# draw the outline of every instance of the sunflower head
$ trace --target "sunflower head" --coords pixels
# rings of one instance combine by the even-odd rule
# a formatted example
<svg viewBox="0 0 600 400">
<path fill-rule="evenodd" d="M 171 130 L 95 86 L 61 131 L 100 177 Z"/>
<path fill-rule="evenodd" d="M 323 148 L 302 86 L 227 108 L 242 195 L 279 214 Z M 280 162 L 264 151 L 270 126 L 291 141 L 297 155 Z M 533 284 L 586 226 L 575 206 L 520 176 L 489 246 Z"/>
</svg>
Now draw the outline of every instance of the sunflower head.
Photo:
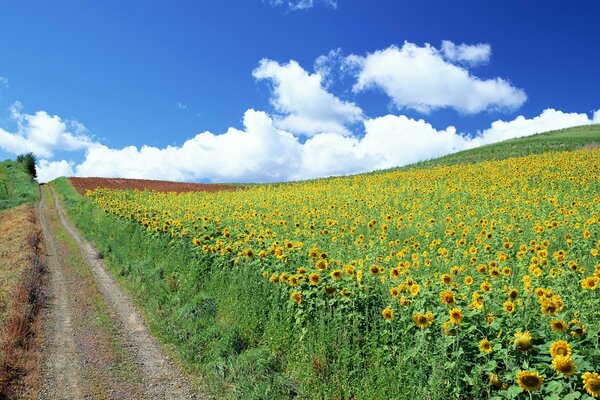
<svg viewBox="0 0 600 400">
<path fill-rule="evenodd" d="M 292 301 L 297 304 L 300 304 L 302 301 L 302 296 L 301 292 L 293 291 L 290 296 L 291 301 Z"/>
<path fill-rule="evenodd" d="M 382 310 L 382 315 L 384 318 L 385 319 L 389 321 L 389 320 L 393 319 L 394 315 L 394 314 L 393 310 L 388 307 L 386 307 L 386 308 Z"/>
<path fill-rule="evenodd" d="M 418 313 L 413 315 L 413 320 L 418 327 L 422 329 L 429 327 L 432 324 L 433 320 L 433 314 L 429 313 L 424 314 L 420 313 Z"/>
<path fill-rule="evenodd" d="M 321 282 L 321 276 L 317 273 L 311 273 L 308 278 L 309 282 L 313 287 Z"/>
<path fill-rule="evenodd" d="M 572 351 L 571 347 L 567 341 L 563 340 L 557 340 L 552 343 L 550 347 L 550 355 L 554 358 L 559 356 L 570 357 L 572 353 Z"/>
<path fill-rule="evenodd" d="M 519 332 L 515 333 L 515 337 L 514 342 L 516 348 L 522 351 L 527 351 L 532 348 L 532 337 L 530 333 L 526 331 L 527 332 Z"/>
<path fill-rule="evenodd" d="M 552 366 L 555 371 L 565 376 L 569 377 L 575 374 L 576 370 L 576 365 L 570 357 L 566 356 L 558 356 L 553 358 L 552 362 Z"/>
<path fill-rule="evenodd" d="M 464 315 L 462 310 L 459 308 L 453 308 L 449 313 L 449 318 L 451 323 L 458 325 L 460 325 Z"/>
<path fill-rule="evenodd" d="M 593 372 L 585 372 L 582 376 L 584 387 L 588 394 L 594 398 L 600 397 L 600 374 Z"/>
<path fill-rule="evenodd" d="M 449 290 L 444 290 L 441 294 L 440 296 L 441 300 L 444 304 L 451 305 L 453 305 L 455 301 L 455 297 L 453 292 Z"/>
<path fill-rule="evenodd" d="M 540 388 L 544 381 L 544 379 L 541 375 L 536 372 L 532 371 L 520 371 L 517 375 L 517 383 L 522 389 L 526 391 L 531 392 L 535 391 Z"/>
<path fill-rule="evenodd" d="M 479 343 L 479 348 L 480 352 L 485 353 L 491 353 L 492 351 L 492 344 L 489 340 L 484 338 Z"/>
<path fill-rule="evenodd" d="M 567 331 L 568 327 L 567 323 L 563 320 L 559 319 L 555 319 L 550 322 L 550 326 L 553 331 L 557 332 L 562 333 Z"/>
</svg>

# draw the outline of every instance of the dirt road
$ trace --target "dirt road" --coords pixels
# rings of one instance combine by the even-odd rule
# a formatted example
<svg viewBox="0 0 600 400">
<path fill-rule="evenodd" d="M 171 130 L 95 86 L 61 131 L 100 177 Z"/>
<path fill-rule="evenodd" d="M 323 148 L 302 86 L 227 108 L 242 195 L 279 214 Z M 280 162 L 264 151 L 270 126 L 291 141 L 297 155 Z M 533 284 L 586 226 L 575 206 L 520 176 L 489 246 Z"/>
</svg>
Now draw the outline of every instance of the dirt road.
<svg viewBox="0 0 600 400">
<path fill-rule="evenodd" d="M 38 211 L 44 239 L 46 244 L 49 276 L 47 308 L 44 321 L 45 341 L 41 399 L 196 399 L 200 397 L 181 374 L 150 333 L 140 315 L 129 298 L 113 279 L 91 244 L 67 221 L 53 189 L 47 186 L 41 186 L 42 195 Z"/>
</svg>

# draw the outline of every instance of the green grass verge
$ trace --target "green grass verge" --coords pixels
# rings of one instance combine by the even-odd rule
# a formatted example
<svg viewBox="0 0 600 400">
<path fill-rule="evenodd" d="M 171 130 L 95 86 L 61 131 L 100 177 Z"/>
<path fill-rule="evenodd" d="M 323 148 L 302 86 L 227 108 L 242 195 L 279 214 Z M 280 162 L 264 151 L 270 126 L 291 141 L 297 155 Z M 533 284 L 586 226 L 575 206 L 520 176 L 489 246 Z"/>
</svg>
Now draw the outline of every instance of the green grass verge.
<svg viewBox="0 0 600 400">
<path fill-rule="evenodd" d="M 38 183 L 27 173 L 26 167 L 21 163 L 10 160 L 0 162 L 0 211 L 15 207 L 23 203 L 36 201 L 39 197 Z"/>
</svg>

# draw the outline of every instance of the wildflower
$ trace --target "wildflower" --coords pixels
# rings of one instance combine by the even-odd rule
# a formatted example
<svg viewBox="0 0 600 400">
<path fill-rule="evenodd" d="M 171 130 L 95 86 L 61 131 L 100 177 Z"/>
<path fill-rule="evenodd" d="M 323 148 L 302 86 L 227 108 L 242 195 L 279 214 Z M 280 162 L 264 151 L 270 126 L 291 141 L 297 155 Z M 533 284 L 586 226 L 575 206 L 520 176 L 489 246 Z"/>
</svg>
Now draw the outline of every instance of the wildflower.
<svg viewBox="0 0 600 400">
<path fill-rule="evenodd" d="M 444 290 L 441 294 L 440 296 L 443 303 L 449 305 L 453 305 L 455 302 L 455 297 L 453 292 L 449 290 Z"/>
<path fill-rule="evenodd" d="M 313 287 L 321 282 L 321 276 L 317 273 L 311 273 L 308 278 L 309 282 Z"/>
<path fill-rule="evenodd" d="M 340 270 L 333 270 L 330 274 L 331 278 L 335 280 L 337 280 L 341 279 L 342 275 L 342 271 Z"/>
<path fill-rule="evenodd" d="M 460 325 L 464 315 L 462 310 L 459 308 L 453 308 L 449 313 L 449 317 L 451 322 L 457 325 Z"/>
</svg>

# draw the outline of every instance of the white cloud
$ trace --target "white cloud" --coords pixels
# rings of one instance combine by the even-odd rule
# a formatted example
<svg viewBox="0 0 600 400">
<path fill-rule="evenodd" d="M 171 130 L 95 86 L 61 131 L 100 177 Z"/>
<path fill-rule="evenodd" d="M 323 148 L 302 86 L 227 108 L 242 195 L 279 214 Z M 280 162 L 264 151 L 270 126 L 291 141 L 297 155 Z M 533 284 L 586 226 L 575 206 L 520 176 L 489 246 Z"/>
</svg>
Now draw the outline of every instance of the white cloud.
<svg viewBox="0 0 600 400">
<path fill-rule="evenodd" d="M 177 106 L 179 109 L 186 110 L 188 108 L 188 104 L 186 103 L 179 102 L 178 101 Z"/>
<path fill-rule="evenodd" d="M 337 8 L 337 0 L 262 0 L 272 6 L 287 6 L 290 10 L 295 11 L 308 9 L 314 7 L 318 3 L 322 3 L 329 6 L 333 8 Z"/>
<path fill-rule="evenodd" d="M 386 115 L 364 121 L 364 134 L 362 138 L 334 133 L 319 133 L 302 143 L 290 133 L 275 126 L 273 119 L 263 112 L 250 109 L 244 115 L 244 130 L 232 128 L 221 134 L 204 132 L 186 141 L 180 146 L 161 148 L 146 146 L 139 148 L 132 146 L 116 150 L 97 143 L 88 147 L 84 161 L 77 166 L 64 161 L 52 162 L 42 161 L 38 167 L 40 181 L 49 180 L 61 175 L 121 177 L 189 181 L 209 180 L 215 182 L 272 182 L 304 179 L 349 174 L 405 165 L 481 145 L 550 130 L 593 123 L 600 114 L 599 109 L 591 119 L 585 113 L 566 113 L 552 109 L 545 110 L 538 116 L 531 118 L 518 117 L 511 121 L 494 121 L 489 128 L 471 137 L 458 133 L 452 125 L 439 131 L 422 119 L 417 120 L 401 115 Z"/>
<path fill-rule="evenodd" d="M 0 76 L 0 87 L 9 87 L 9 83 L 7 78 Z"/>
<path fill-rule="evenodd" d="M 73 176 L 76 174 L 73 170 L 73 163 L 65 160 L 55 161 L 51 161 L 44 159 L 39 160 L 36 166 L 37 178 L 38 182 L 47 182 L 52 180 L 58 177 L 65 176 Z"/>
<path fill-rule="evenodd" d="M 421 47 L 406 41 L 401 48 L 394 46 L 363 56 L 352 55 L 346 58 L 346 63 L 357 70 L 357 81 L 352 89 L 356 92 L 374 88 L 383 90 L 392 100 L 394 105 L 399 109 L 410 108 L 424 113 L 441 108 L 453 108 L 460 112 L 470 114 L 492 109 L 514 109 L 525 103 L 526 97 L 524 90 L 514 87 L 504 79 L 498 78 L 484 80 L 472 75 L 464 67 L 445 61 L 437 49 L 428 44 Z"/>
<path fill-rule="evenodd" d="M 362 109 L 354 103 L 343 101 L 325 90 L 320 73 L 309 74 L 296 61 L 292 60 L 287 64 L 280 64 L 274 60 L 263 59 L 253 72 L 253 76 L 258 80 L 268 79 L 272 84 L 273 91 L 271 103 L 277 112 L 281 114 L 275 118 L 276 126 L 294 133 L 310 136 L 323 132 L 337 133 L 347 135 L 351 133 L 345 126 L 360 121 L 363 117 Z"/>
<path fill-rule="evenodd" d="M 453 62 L 463 63 L 467 65 L 473 66 L 488 63 L 491 55 L 491 45 L 482 43 L 473 45 L 463 44 L 456 45 L 452 41 L 444 40 L 442 42 L 441 51 L 446 59 Z"/>
<path fill-rule="evenodd" d="M 50 115 L 44 111 L 39 111 L 34 114 L 23 114 L 21 103 L 17 102 L 10 108 L 12 121 L 16 124 L 16 132 L 8 132 L 0 127 L 0 148 L 12 154 L 18 154 L 32 152 L 37 156 L 43 158 L 51 158 L 55 150 L 74 151 L 85 149 L 93 143 L 90 137 L 82 133 L 85 129 L 82 124 L 75 121 L 66 121 L 55 115 Z"/>
<path fill-rule="evenodd" d="M 593 113 L 593 117 L 592 119 L 594 124 L 600 124 L 600 109 L 598 110 L 597 110 Z"/>
</svg>

